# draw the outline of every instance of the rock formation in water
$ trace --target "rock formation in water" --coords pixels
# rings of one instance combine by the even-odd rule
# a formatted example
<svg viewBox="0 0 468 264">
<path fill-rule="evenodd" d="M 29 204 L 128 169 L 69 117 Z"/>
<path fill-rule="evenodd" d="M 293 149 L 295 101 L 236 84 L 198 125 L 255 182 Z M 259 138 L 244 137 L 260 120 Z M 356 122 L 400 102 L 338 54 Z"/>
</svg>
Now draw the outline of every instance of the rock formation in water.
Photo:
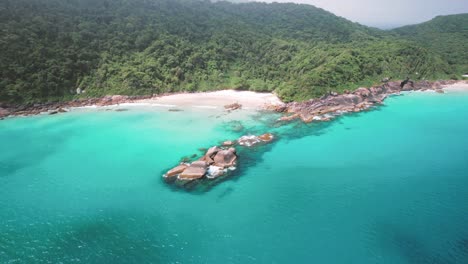
<svg viewBox="0 0 468 264">
<path fill-rule="evenodd" d="M 162 177 L 169 183 L 175 183 L 179 186 L 184 186 L 195 181 L 210 181 L 224 176 L 228 176 L 229 172 L 236 170 L 239 162 L 237 149 L 234 146 L 249 148 L 254 146 L 268 143 L 274 141 L 274 136 L 269 133 L 258 136 L 251 135 L 244 136 L 235 141 L 226 141 L 222 143 L 222 146 L 214 146 L 206 150 L 203 156 L 197 160 L 191 162 L 187 161 L 183 162 L 166 172 Z"/>
<path fill-rule="evenodd" d="M 224 108 L 228 111 L 232 111 L 237 110 L 242 108 L 242 105 L 238 103 L 232 103 L 234 104 L 225 105 Z"/>
</svg>

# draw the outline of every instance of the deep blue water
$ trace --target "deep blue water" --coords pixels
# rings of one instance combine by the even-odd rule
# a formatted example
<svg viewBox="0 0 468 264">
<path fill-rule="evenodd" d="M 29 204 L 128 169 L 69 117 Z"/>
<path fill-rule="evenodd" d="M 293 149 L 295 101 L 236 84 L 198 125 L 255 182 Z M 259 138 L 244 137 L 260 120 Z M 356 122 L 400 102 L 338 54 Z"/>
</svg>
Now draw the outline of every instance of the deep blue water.
<svg viewBox="0 0 468 264">
<path fill-rule="evenodd" d="M 59 115 L 9 119 L 0 121 L 0 263 L 338 263 L 468 263 L 468 94 L 412 93 L 389 98 L 383 106 L 373 111 L 345 116 L 332 122 L 307 125 L 296 123 L 279 127 L 273 115 L 221 114 L 211 110 L 172 112 L 163 109 L 135 108 L 125 112 L 105 111 L 80 111 Z M 161 174 L 185 156 L 200 153 L 199 149 L 249 133 L 274 132 L 279 139 L 271 145 L 247 154 L 237 176 L 209 189 L 189 192 L 172 188 L 161 181 Z"/>
</svg>

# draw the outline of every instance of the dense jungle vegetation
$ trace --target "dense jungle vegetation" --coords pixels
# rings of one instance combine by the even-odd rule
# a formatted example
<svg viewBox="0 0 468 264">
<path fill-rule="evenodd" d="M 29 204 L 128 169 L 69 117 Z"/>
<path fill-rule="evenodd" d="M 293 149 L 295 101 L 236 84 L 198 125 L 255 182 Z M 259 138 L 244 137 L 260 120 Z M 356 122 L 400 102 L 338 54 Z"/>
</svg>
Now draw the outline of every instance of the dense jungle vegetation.
<svg viewBox="0 0 468 264">
<path fill-rule="evenodd" d="M 454 78 L 467 71 L 468 15 L 438 17 L 424 24 L 386 31 L 360 25 L 310 5 L 214 2 L 198 0 L 1 0 L 0 5 L 0 102 L 28 103 L 51 100 L 67 100 L 77 97 L 95 97 L 111 94 L 140 95 L 182 91 L 203 91 L 229 88 L 259 91 L 275 91 L 284 101 L 299 100 L 320 96 L 329 91 L 340 91 L 378 83 L 383 77 L 423 79 Z M 75 95 L 78 88 L 87 92 L 81 95 Z"/>
</svg>

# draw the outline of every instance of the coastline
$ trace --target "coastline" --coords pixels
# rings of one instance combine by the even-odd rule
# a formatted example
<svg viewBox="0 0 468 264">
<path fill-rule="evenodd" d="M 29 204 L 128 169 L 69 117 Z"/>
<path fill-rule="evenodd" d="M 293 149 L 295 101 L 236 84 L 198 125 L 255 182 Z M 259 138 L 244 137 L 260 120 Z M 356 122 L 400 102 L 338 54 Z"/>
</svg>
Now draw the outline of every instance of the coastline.
<svg viewBox="0 0 468 264">
<path fill-rule="evenodd" d="M 452 92 L 464 92 L 468 91 L 468 81 L 461 81 L 450 80 L 448 81 L 441 81 L 431 82 L 425 81 L 404 83 L 402 82 L 389 82 L 383 85 L 366 88 L 359 88 L 351 92 L 346 92 L 343 94 L 331 93 L 320 98 L 311 99 L 304 102 L 293 102 L 285 104 L 283 107 L 273 107 L 270 109 L 285 114 L 279 121 L 289 121 L 299 119 L 306 123 L 318 121 L 329 121 L 335 117 L 346 113 L 359 112 L 363 111 L 380 104 L 389 96 L 408 91 L 431 91 L 439 93 Z"/>
<path fill-rule="evenodd" d="M 261 93 L 250 91 L 222 90 L 210 92 L 182 93 L 166 94 L 151 96 L 129 96 L 115 95 L 98 98 L 76 99 L 71 101 L 36 104 L 32 105 L 0 105 L 0 120 L 7 117 L 47 114 L 52 115 L 67 112 L 76 108 L 93 107 L 144 105 L 164 107 L 174 111 L 178 108 L 215 109 L 235 110 L 241 108 L 252 110 L 267 110 L 286 114 L 280 121 L 289 121 L 298 118 L 307 123 L 314 121 L 327 121 L 337 115 L 348 112 L 360 112 L 384 101 L 387 96 L 405 91 L 423 91 L 432 90 L 440 93 L 446 92 L 459 92 L 468 91 L 468 81 L 441 80 L 433 82 L 423 81 L 407 84 L 402 89 L 399 82 L 390 82 L 384 85 L 367 88 L 359 88 L 353 91 L 342 94 L 331 93 L 320 98 L 311 99 L 304 102 L 283 103 L 274 93 Z"/>
<path fill-rule="evenodd" d="M 146 106 L 167 108 L 170 111 L 178 111 L 182 108 L 201 109 L 236 110 L 242 108 L 248 110 L 261 110 L 273 106 L 285 105 L 274 93 L 261 93 L 249 91 L 223 90 L 219 91 L 209 92 L 185 93 L 166 94 L 151 96 L 125 96 L 119 95 L 105 96 L 100 98 L 80 99 L 76 99 L 71 101 L 28 105 L 12 105 L 2 106 L 0 103 L 0 119 L 17 116 L 30 116 L 44 114 L 53 115 L 70 111 L 82 108 L 119 107 L 138 106 Z"/>
</svg>

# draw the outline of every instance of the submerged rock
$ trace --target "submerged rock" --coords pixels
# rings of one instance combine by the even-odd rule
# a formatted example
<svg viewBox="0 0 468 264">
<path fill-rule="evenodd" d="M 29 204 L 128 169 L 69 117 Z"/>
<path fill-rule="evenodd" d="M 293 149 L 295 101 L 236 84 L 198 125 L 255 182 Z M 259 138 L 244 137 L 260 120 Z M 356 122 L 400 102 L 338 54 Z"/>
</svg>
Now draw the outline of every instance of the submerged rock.
<svg viewBox="0 0 468 264">
<path fill-rule="evenodd" d="M 238 144 L 242 146 L 250 147 L 257 144 L 261 142 L 261 141 L 257 136 L 253 135 L 245 135 L 247 136 L 242 136 L 242 137 L 238 139 Z"/>
<path fill-rule="evenodd" d="M 238 139 L 238 144 L 242 146 L 251 147 L 256 145 L 260 143 L 267 143 L 271 142 L 274 138 L 274 137 L 271 133 L 267 133 L 259 136 L 254 135 L 250 135 L 242 136 L 242 137 Z"/>
<path fill-rule="evenodd" d="M 227 147 L 235 145 L 234 144 L 234 142 L 232 141 L 224 141 L 222 145 Z"/>
<path fill-rule="evenodd" d="M 259 139 L 265 142 L 271 142 L 274 138 L 274 137 L 271 133 L 268 133 L 264 134 L 260 136 L 259 135 Z"/>
</svg>

